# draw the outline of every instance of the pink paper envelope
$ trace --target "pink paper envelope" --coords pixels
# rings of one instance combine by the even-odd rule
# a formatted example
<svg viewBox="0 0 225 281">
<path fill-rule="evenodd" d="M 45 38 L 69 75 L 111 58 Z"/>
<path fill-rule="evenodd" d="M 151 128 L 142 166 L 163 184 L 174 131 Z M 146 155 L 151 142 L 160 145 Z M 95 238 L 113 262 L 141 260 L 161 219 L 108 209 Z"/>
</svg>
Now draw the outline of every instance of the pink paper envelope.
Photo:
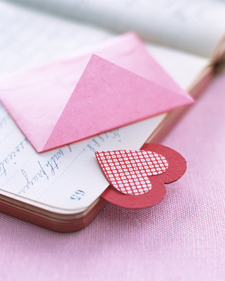
<svg viewBox="0 0 225 281">
<path fill-rule="evenodd" d="M 38 153 L 83 139 L 91 136 L 136 122 L 193 102 L 192 98 L 180 88 L 148 53 L 143 44 L 132 32 L 112 39 L 103 46 L 89 53 L 79 57 L 53 63 L 33 69 L 6 79 L 0 83 L 0 97 L 1 101 L 20 128 L 29 140 Z"/>
</svg>

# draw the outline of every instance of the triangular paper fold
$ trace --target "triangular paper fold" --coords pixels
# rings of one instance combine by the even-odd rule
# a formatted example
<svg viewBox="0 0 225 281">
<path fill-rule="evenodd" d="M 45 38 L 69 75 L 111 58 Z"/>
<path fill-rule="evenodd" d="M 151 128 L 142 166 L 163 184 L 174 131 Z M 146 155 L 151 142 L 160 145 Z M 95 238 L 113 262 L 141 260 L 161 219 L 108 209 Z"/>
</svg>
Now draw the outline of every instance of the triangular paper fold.
<svg viewBox="0 0 225 281">
<path fill-rule="evenodd" d="M 42 151 L 48 150 L 63 145 L 84 139 L 92 136 L 98 134 L 142 120 L 173 109 L 182 105 L 190 104 L 191 100 L 185 96 L 175 93 L 122 68 L 93 54 L 83 74 L 69 100 L 52 133 Z"/>
<path fill-rule="evenodd" d="M 5 79 L 0 82 L 0 99 L 4 106 L 31 143 L 38 153 L 66 144 L 70 143 L 119 127 L 150 117 L 193 102 L 192 98 L 176 84 L 173 80 L 149 54 L 146 50 L 144 45 L 133 32 L 114 38 L 92 52 L 78 57 L 56 62 L 29 70 L 22 73 Z"/>
</svg>

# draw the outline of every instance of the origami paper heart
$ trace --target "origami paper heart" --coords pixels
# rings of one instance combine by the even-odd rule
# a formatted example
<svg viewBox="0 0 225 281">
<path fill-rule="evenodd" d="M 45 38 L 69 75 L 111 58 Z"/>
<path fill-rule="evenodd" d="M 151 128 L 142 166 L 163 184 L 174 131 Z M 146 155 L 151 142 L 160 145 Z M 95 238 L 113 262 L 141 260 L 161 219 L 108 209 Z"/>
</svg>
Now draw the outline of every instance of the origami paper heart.
<svg viewBox="0 0 225 281">
<path fill-rule="evenodd" d="M 128 208 L 142 208 L 152 206 L 160 202 L 164 197 L 166 193 L 166 189 L 163 183 L 169 183 L 175 181 L 181 177 L 186 170 L 186 161 L 179 153 L 167 147 L 156 144 L 145 144 L 140 151 L 132 150 L 104 151 L 95 153 L 101 168 L 104 174 L 111 185 L 107 189 L 101 196 L 108 201 L 117 205 Z"/>
</svg>

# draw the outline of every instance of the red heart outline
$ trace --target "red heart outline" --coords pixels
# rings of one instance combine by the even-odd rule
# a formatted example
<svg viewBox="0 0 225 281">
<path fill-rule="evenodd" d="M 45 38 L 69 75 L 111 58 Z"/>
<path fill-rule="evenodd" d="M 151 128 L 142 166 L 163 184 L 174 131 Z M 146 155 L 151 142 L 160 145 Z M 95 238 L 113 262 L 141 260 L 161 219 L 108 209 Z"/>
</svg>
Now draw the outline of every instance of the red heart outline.
<svg viewBox="0 0 225 281">
<path fill-rule="evenodd" d="M 142 195 L 135 196 L 131 195 L 126 195 L 118 191 L 111 185 L 105 190 L 101 196 L 103 198 L 107 201 L 114 204 L 122 207 L 136 209 L 148 207 L 152 206 L 157 204 L 164 199 L 166 192 L 166 188 L 164 183 L 170 183 L 175 181 L 179 179 L 185 172 L 187 168 L 186 161 L 179 153 L 172 149 L 168 147 L 158 144 L 154 144 L 150 143 L 148 144 L 144 144 L 141 150 L 150 151 L 155 152 L 164 156 L 168 162 L 169 166 L 167 170 L 162 174 L 149 177 L 152 185 L 152 189 L 148 192 Z"/>
</svg>

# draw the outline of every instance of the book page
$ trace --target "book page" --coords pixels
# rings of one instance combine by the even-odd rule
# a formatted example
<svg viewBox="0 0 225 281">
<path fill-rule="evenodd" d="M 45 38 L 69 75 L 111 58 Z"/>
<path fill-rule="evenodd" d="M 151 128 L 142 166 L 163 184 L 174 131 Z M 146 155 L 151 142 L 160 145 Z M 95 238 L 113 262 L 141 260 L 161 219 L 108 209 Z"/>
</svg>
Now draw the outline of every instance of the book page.
<svg viewBox="0 0 225 281">
<path fill-rule="evenodd" d="M 152 0 L 116 0 L 112 1 L 98 0 L 87 0 L 83 1 L 77 0 L 22 0 L 18 2 L 30 4 L 35 8 L 40 7 L 48 11 L 57 13 L 63 16 L 90 22 L 96 23 L 103 27 L 107 27 L 120 32 L 130 31 L 134 31 L 144 38 L 153 42 L 174 47 L 189 52 L 208 57 L 212 56 L 217 45 L 225 32 L 224 17 L 225 19 L 225 2 L 217 0 L 201 0 L 197 1 L 191 0 L 174 1 L 168 0 L 160 0 L 156 1 Z"/>
<path fill-rule="evenodd" d="M 138 149 L 163 119 L 163 115 L 94 137 L 78 143 L 41 154 L 37 154 L 2 106 L 0 110 L 0 183 L 1 193 L 12 198 L 35 205 L 48 210 L 61 213 L 75 213 L 84 210 L 107 188 L 108 184 L 101 172 L 94 155 L 94 150 L 121 149 Z M 68 56 L 87 49 L 113 35 L 109 32 L 103 29 L 61 19 L 36 11 L 6 3 L 0 2 L 0 26 L 5 30 L 0 38 L 1 45 L 0 60 L 0 73 L 2 77 L 15 71 L 58 58 Z M 193 69 L 196 74 L 205 65 L 206 60 L 180 52 L 176 57 L 176 52 L 155 46 L 150 46 L 151 50 L 177 82 L 184 87 L 193 79 Z M 182 64 L 182 71 L 179 69 Z"/>
</svg>

